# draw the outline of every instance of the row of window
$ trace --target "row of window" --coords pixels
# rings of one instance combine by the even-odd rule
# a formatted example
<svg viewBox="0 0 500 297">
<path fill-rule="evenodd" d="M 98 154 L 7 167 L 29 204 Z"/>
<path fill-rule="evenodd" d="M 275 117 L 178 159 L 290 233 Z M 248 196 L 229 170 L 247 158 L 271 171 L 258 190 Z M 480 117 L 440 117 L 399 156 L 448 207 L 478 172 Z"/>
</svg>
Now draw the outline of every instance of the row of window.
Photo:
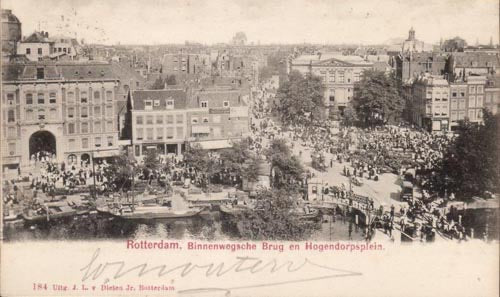
<svg viewBox="0 0 500 297">
<path fill-rule="evenodd" d="M 113 107 L 111 106 L 107 106 L 103 109 L 101 114 L 101 106 L 94 106 L 92 110 L 93 110 L 93 117 L 95 118 L 100 117 L 104 115 L 107 117 L 113 117 Z M 80 107 L 80 118 L 88 118 L 91 108 L 83 106 L 84 107 Z M 77 108 L 73 107 L 68 107 L 67 110 L 67 118 L 75 118 L 76 116 L 75 112 Z"/>
<path fill-rule="evenodd" d="M 71 48 L 69 47 L 67 48 L 63 47 L 56 47 L 58 48 L 54 48 L 55 52 L 62 52 L 66 53 L 71 54 Z"/>
<path fill-rule="evenodd" d="M 191 123 L 194 124 L 205 123 L 209 123 L 209 118 L 207 117 L 201 117 L 201 119 L 199 118 L 197 117 L 192 117 L 191 119 Z M 221 123 L 221 116 L 219 115 L 213 115 L 212 118 L 212 122 L 215 123 Z M 201 120 L 201 122 L 199 121 Z"/>
<path fill-rule="evenodd" d="M 477 120 L 481 120 L 483 116 L 482 110 L 480 109 L 475 109 L 473 110 L 469 110 L 468 115 L 467 114 L 468 119 L 473 121 Z M 464 120 L 466 116 L 466 112 L 464 111 L 451 111 L 450 118 L 451 122 L 456 122 L 460 120 Z"/>
<path fill-rule="evenodd" d="M 53 108 L 49 109 L 49 113 L 47 114 L 45 109 L 41 108 L 37 109 L 26 109 L 25 114 L 25 119 L 26 121 L 45 120 L 47 119 L 52 120 L 59 118 L 58 117 L 56 108 Z"/>
<path fill-rule="evenodd" d="M 342 83 L 346 82 L 349 83 L 351 82 L 351 78 L 349 76 L 346 80 L 345 77 L 345 73 L 342 71 L 336 72 L 332 71 L 328 71 L 328 75 L 327 76 L 327 71 L 320 71 L 320 76 L 322 77 L 324 82 L 335 83 L 335 82 Z M 353 81 L 357 83 L 360 79 L 360 74 L 358 73 L 354 73 L 353 76 Z"/>
<path fill-rule="evenodd" d="M 136 124 L 140 125 L 145 124 L 162 124 L 164 123 L 169 124 L 173 124 L 174 122 L 174 115 L 165 115 L 167 116 L 161 115 L 150 115 L 142 116 L 144 115 L 139 115 L 137 116 L 136 117 Z M 183 114 L 179 114 L 175 115 L 176 124 L 183 124 L 184 120 L 184 115 Z"/>
<path fill-rule="evenodd" d="M 136 132 L 135 136 L 136 140 L 157 140 L 170 139 L 174 139 L 174 127 L 166 127 L 166 129 L 163 127 L 158 127 L 154 128 L 136 128 Z M 184 138 L 184 130 L 182 126 L 175 128 L 176 135 L 175 139 L 180 139 Z M 164 131 L 166 131 L 166 136 L 164 132 Z"/>
<path fill-rule="evenodd" d="M 46 102 L 50 104 L 57 104 L 57 96 L 56 92 L 50 92 L 48 95 L 48 101 L 46 101 L 46 94 L 41 92 L 34 94 L 28 92 L 25 96 L 25 101 L 28 106 L 35 103 L 40 104 L 46 104 Z M 80 91 L 79 103 L 85 104 L 89 103 L 88 93 L 85 91 Z M 101 91 L 96 91 L 92 94 L 94 95 L 93 100 L 95 104 L 101 104 Z M 75 103 L 75 93 L 71 91 L 67 93 L 67 103 Z M 106 91 L 106 102 L 113 102 L 113 91 Z M 7 94 L 7 100 L 9 104 L 13 104 L 14 98 L 14 94 Z"/>
<path fill-rule="evenodd" d="M 37 48 L 37 53 L 38 55 L 42 55 L 43 53 L 43 49 L 41 48 Z M 26 48 L 26 55 L 31 55 L 31 48 Z"/>
<path fill-rule="evenodd" d="M 97 121 L 96 122 L 92 122 L 93 128 L 93 133 L 97 133 L 112 132 L 114 131 L 114 126 L 112 121 L 103 122 Z M 81 134 L 90 133 L 90 123 L 86 122 L 82 122 L 81 124 L 80 122 L 80 132 Z M 77 127 L 76 123 L 68 123 L 67 126 L 67 133 L 70 134 L 74 134 L 78 133 L 76 127 Z"/>
<path fill-rule="evenodd" d="M 114 142 L 114 137 L 112 136 L 109 136 L 105 137 L 95 137 L 94 140 L 94 147 L 103 147 L 105 146 L 112 147 Z M 76 139 L 72 138 L 68 139 L 68 149 L 71 150 L 79 149 Z M 89 138 L 81 138 L 81 149 L 88 149 L 89 147 Z M 104 143 L 102 142 L 105 141 Z"/>
<path fill-rule="evenodd" d="M 26 103 L 27 105 L 31 105 L 35 102 L 38 104 L 46 104 L 46 102 L 50 104 L 56 104 L 57 102 L 57 96 L 56 92 L 50 92 L 48 97 L 48 101 L 46 101 L 45 93 L 37 93 L 35 94 L 27 93 L 25 99 L 26 97 Z M 34 97 L 36 94 L 36 101 L 34 101 Z"/>
<path fill-rule="evenodd" d="M 49 109 L 48 118 L 45 108 L 40 108 L 38 109 L 26 109 L 25 114 L 25 120 L 28 121 L 40 120 L 53 119 L 57 119 L 57 109 L 53 108 Z M 12 123 L 16 121 L 15 110 L 11 109 L 7 111 L 7 122 Z M 81 107 L 80 118 L 89 118 L 89 109 L 86 107 Z M 99 106 L 94 106 L 93 113 L 94 118 L 101 117 L 101 107 Z M 106 117 L 113 117 L 113 110 L 112 106 L 107 106 L 105 110 Z M 67 116 L 69 118 L 75 118 L 75 108 L 69 106 Z M 104 115 L 103 111 L 102 115 Z"/>
<path fill-rule="evenodd" d="M 481 85 L 474 86 L 472 85 L 470 86 L 469 87 L 469 94 L 475 94 L 475 93 L 479 94 L 483 94 L 484 90 L 484 87 Z"/>
<path fill-rule="evenodd" d="M 80 91 L 79 96 L 79 103 L 83 104 L 87 104 L 90 102 L 89 99 L 89 93 L 86 91 Z M 100 104 L 101 102 L 101 91 L 94 91 L 93 94 L 93 103 L 96 104 Z M 68 91 L 70 92 L 67 92 L 67 103 L 75 103 L 76 99 L 75 97 L 76 93 L 72 91 Z M 112 102 L 113 100 L 113 91 L 107 90 L 105 93 L 105 98 L 107 102 Z"/>
</svg>

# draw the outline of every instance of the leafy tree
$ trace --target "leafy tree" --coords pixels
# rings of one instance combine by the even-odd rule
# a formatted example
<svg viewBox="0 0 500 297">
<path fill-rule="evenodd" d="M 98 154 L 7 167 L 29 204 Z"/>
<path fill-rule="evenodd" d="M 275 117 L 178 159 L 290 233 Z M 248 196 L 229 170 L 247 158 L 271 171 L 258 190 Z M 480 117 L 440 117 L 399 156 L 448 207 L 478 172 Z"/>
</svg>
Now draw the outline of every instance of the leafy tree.
<svg viewBox="0 0 500 297">
<path fill-rule="evenodd" d="M 250 145 L 249 140 L 245 139 L 244 140 L 233 142 L 232 147 L 227 149 L 222 150 L 220 154 L 220 158 L 222 161 L 224 168 L 225 168 L 231 171 L 236 172 L 240 175 L 244 169 L 244 163 L 254 156 L 249 147 Z"/>
<path fill-rule="evenodd" d="M 488 111 L 484 109 L 484 125 L 478 125 L 467 120 L 459 122 L 458 135 L 447 149 L 442 160 L 436 166 L 435 174 L 430 176 L 427 181 L 429 190 L 444 193 L 445 188 L 449 194 L 455 192 L 456 199 L 465 200 L 472 198 L 472 196 L 483 196 L 486 191 L 494 193 L 500 193 L 500 162 L 498 156 L 500 149 L 499 125 L 500 119 L 500 115 L 493 115 Z"/>
<path fill-rule="evenodd" d="M 355 84 L 352 103 L 357 116 L 363 122 L 365 126 L 372 126 L 384 124 L 390 121 L 399 121 L 404 105 L 404 101 L 397 87 L 397 81 L 394 74 L 386 75 L 383 71 L 371 70 L 364 70 L 361 81 Z"/>
<path fill-rule="evenodd" d="M 320 171 L 325 171 L 327 166 L 326 165 L 326 160 L 324 155 L 322 151 L 318 150 L 315 150 L 311 156 L 312 160 L 312 167 L 317 170 Z"/>
<path fill-rule="evenodd" d="M 467 42 L 463 39 L 457 36 L 456 38 L 446 40 L 441 46 L 442 49 L 447 52 L 463 52 L 465 47 L 467 47 Z"/>
<path fill-rule="evenodd" d="M 169 85 L 175 85 L 177 84 L 176 77 L 175 75 L 168 75 L 166 79 L 165 80 L 166 84 Z"/>
<path fill-rule="evenodd" d="M 274 172 L 272 185 L 276 188 L 284 188 L 286 187 L 300 189 L 300 183 L 304 175 L 304 168 L 298 158 L 294 155 L 292 153 L 289 147 L 283 139 L 274 139 L 271 143 L 269 148 L 264 151 L 264 154 L 271 163 L 272 172 Z"/>
<path fill-rule="evenodd" d="M 345 126 L 351 126 L 355 124 L 357 120 L 357 118 L 356 111 L 355 111 L 351 102 L 349 102 L 343 112 L 342 123 Z"/>
<path fill-rule="evenodd" d="M 146 152 L 144 159 L 144 167 L 152 171 L 158 169 L 160 164 L 159 161 L 159 157 L 158 153 L 156 149 L 148 149 Z"/>
<path fill-rule="evenodd" d="M 264 190 L 259 193 L 255 208 L 244 212 L 234 219 L 239 231 L 241 237 L 253 240 L 303 240 L 308 239 L 313 232 L 319 228 L 318 222 L 303 221 L 297 216 L 291 214 L 293 210 L 297 207 L 297 199 L 300 199 L 296 193 L 283 189 L 274 189 L 272 190 Z"/>
<path fill-rule="evenodd" d="M 192 167 L 199 173 L 203 174 L 204 178 L 201 181 L 201 187 L 205 189 L 209 187 L 210 180 L 213 175 L 221 171 L 220 163 L 219 159 L 212 155 L 206 150 L 205 150 L 198 144 L 190 146 L 188 150 L 184 153 L 184 159 L 185 163 Z"/>
<path fill-rule="evenodd" d="M 151 86 L 151 89 L 158 90 L 164 89 L 165 85 L 165 81 L 160 77 L 158 77 Z"/>
<path fill-rule="evenodd" d="M 324 86 L 321 78 L 319 77 L 308 74 L 304 77 L 299 71 L 291 71 L 288 81 L 284 82 L 279 88 L 276 96 L 279 103 L 277 110 L 283 123 L 287 124 L 296 123 L 301 123 L 305 124 L 309 123 L 316 118 L 321 118 L 321 114 L 324 109 Z"/>
<path fill-rule="evenodd" d="M 277 70 L 275 70 L 271 67 L 269 66 L 265 66 L 259 69 L 259 78 L 260 82 L 263 82 L 269 79 L 274 75 L 278 74 Z"/>
<path fill-rule="evenodd" d="M 184 162 L 196 170 L 202 172 L 204 172 L 206 165 L 206 161 L 208 158 L 208 152 L 201 147 L 202 146 L 198 144 L 194 144 L 189 146 L 189 149 L 184 152 Z"/>
<path fill-rule="evenodd" d="M 118 191 L 127 191 L 131 189 L 133 177 L 136 172 L 136 168 L 134 164 L 125 152 L 116 158 L 114 162 L 104 169 L 104 175 L 111 187 Z"/>
<path fill-rule="evenodd" d="M 259 172 L 259 168 L 262 161 L 263 162 L 260 158 L 254 155 L 251 155 L 245 162 L 244 164 L 240 175 L 244 178 L 248 180 L 250 182 L 254 182 L 258 181 Z"/>
</svg>

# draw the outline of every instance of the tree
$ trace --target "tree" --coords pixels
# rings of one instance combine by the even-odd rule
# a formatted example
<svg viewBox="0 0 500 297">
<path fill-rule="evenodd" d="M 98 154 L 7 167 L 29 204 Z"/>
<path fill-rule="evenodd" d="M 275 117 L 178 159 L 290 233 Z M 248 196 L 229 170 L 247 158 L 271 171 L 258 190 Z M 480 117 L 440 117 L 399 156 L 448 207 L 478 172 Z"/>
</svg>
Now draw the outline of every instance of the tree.
<svg viewBox="0 0 500 297">
<path fill-rule="evenodd" d="M 461 200 L 467 200 L 475 196 L 483 196 L 486 191 L 496 193 L 500 193 L 500 163 L 498 155 L 500 151 L 500 144 L 499 129 L 500 115 L 493 115 L 488 111 L 484 109 L 484 124 L 480 125 L 470 122 L 467 120 L 459 122 L 458 135 L 447 149 L 442 160 L 435 167 L 435 174 L 429 177 L 427 181 L 429 190 L 442 193 L 446 189 L 448 194 L 455 193 L 456 197 Z"/>
<path fill-rule="evenodd" d="M 297 206 L 297 199 L 300 199 L 296 193 L 283 189 L 274 189 L 272 190 L 264 190 L 259 193 L 255 208 L 245 211 L 240 215 L 234 219 L 240 234 L 244 239 L 259 240 L 303 240 L 308 239 L 313 232 L 319 228 L 318 222 L 303 221 L 297 216 L 291 214 Z"/>
<path fill-rule="evenodd" d="M 219 160 L 212 155 L 206 150 L 205 150 L 198 144 L 190 146 L 188 150 L 184 153 L 184 161 L 189 165 L 195 169 L 198 173 L 202 173 L 205 177 L 201 179 L 201 187 L 205 189 L 209 186 L 210 180 L 212 176 L 216 173 L 220 172 L 221 169 Z"/>
<path fill-rule="evenodd" d="M 446 40 L 441 46 L 442 49 L 446 52 L 463 52 L 465 47 L 467 47 L 467 42 L 463 39 L 457 36 L 456 38 Z"/>
<path fill-rule="evenodd" d="M 357 117 L 356 112 L 353 107 L 352 102 L 349 102 L 343 112 L 342 120 L 342 124 L 345 126 L 351 126 L 355 124 L 357 120 Z"/>
<path fill-rule="evenodd" d="M 327 166 L 326 165 L 326 159 L 323 152 L 321 150 L 317 149 L 315 149 L 311 156 L 312 160 L 312 167 L 317 170 L 320 171 L 326 171 Z"/>
<path fill-rule="evenodd" d="M 289 147 L 283 139 L 274 139 L 264 153 L 267 158 L 271 163 L 272 172 L 274 172 L 272 185 L 276 188 L 286 188 L 284 187 L 300 189 L 300 182 L 302 181 L 304 174 L 304 168 L 298 158 L 294 155 L 292 153 Z"/>
<path fill-rule="evenodd" d="M 144 167 L 150 170 L 151 171 L 158 169 L 160 164 L 159 161 L 159 157 L 158 153 L 156 149 L 148 149 L 146 152 L 144 159 Z"/>
<path fill-rule="evenodd" d="M 175 85 L 177 84 L 176 77 L 175 75 L 168 75 L 166 79 L 165 80 L 166 84 L 169 85 Z"/>
<path fill-rule="evenodd" d="M 111 187 L 117 191 L 121 191 L 123 190 L 127 191 L 131 189 L 133 177 L 136 172 L 136 168 L 134 163 L 130 159 L 126 153 L 123 153 L 116 158 L 114 162 L 104 169 L 104 175 Z"/>
<path fill-rule="evenodd" d="M 206 167 L 206 161 L 208 158 L 208 152 L 201 147 L 202 146 L 198 144 L 194 144 L 189 146 L 189 149 L 184 152 L 184 162 L 196 170 L 202 172 L 204 172 Z"/>
<path fill-rule="evenodd" d="M 158 77 L 154 82 L 152 86 L 151 85 L 151 89 L 158 90 L 164 89 L 165 85 L 165 81 L 160 77 Z"/>
<path fill-rule="evenodd" d="M 372 126 L 384 124 L 391 121 L 396 122 L 400 120 L 404 104 L 404 101 L 397 87 L 397 81 L 394 74 L 386 75 L 383 71 L 371 70 L 365 70 L 362 75 L 362 79 L 355 84 L 352 102 L 355 111 L 358 118 L 363 121 L 365 126 Z"/>
<path fill-rule="evenodd" d="M 321 118 L 321 115 L 324 109 L 324 86 L 321 78 L 319 77 L 308 74 L 304 77 L 299 71 L 291 71 L 288 81 L 284 82 L 279 88 L 276 96 L 279 102 L 277 109 L 281 119 L 284 124 L 299 123 L 306 124 L 311 122 L 316 118 Z"/>
</svg>

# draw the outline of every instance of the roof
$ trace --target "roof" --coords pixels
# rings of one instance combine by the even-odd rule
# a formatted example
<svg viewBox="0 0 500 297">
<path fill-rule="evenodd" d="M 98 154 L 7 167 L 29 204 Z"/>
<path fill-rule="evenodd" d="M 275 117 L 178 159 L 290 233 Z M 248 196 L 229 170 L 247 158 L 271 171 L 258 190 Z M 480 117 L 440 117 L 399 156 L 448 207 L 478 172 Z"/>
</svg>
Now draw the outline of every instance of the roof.
<svg viewBox="0 0 500 297">
<path fill-rule="evenodd" d="M 182 109 L 186 108 L 187 102 L 187 96 L 186 92 L 182 89 L 166 89 L 164 90 L 140 90 L 132 92 L 132 102 L 134 110 L 145 110 L 145 100 L 159 100 L 159 106 L 153 106 L 153 110 L 166 110 L 167 100 L 174 100 L 174 109 Z"/>
<path fill-rule="evenodd" d="M 453 53 L 452 55 L 455 67 L 499 67 L 500 61 L 498 54 L 499 53 L 495 54 L 483 52 L 463 52 L 459 53 Z"/>
<path fill-rule="evenodd" d="M 113 71 L 110 64 L 106 63 L 87 62 L 83 63 L 79 62 L 33 62 L 29 63 L 7 63 L 2 65 L 3 81 L 9 81 L 36 80 L 37 68 L 45 68 L 45 80 L 81 80 L 85 81 L 90 80 L 118 80 L 118 76 Z"/>
<path fill-rule="evenodd" d="M 117 77 L 125 84 L 131 80 L 139 81 L 144 83 L 146 79 L 142 76 L 131 67 L 125 66 L 128 64 L 124 63 L 118 63 L 120 62 L 116 63 L 111 63 L 112 72 L 113 72 L 116 77 Z"/>
<path fill-rule="evenodd" d="M 20 24 L 20 22 L 18 18 L 13 14 L 12 15 L 12 10 L 8 9 L 3 9 L 1 10 L 2 22 L 6 21 L 12 23 L 16 23 Z"/>
<path fill-rule="evenodd" d="M 415 83 L 421 84 L 429 86 L 449 86 L 449 85 L 448 81 L 441 76 L 433 75 L 425 74 L 427 75 L 422 75 L 418 77 L 415 81 Z"/>
<path fill-rule="evenodd" d="M 303 55 L 298 57 L 292 61 L 292 65 L 309 65 L 328 66 L 334 64 L 345 66 L 371 66 L 372 63 L 365 61 L 362 57 L 356 56 L 339 55 L 337 54 L 333 55 L 325 54 L 317 55 Z"/>
<path fill-rule="evenodd" d="M 22 43 L 53 43 L 55 42 L 51 40 L 42 33 L 40 32 L 34 32 L 24 40 L 23 39 Z"/>
<path fill-rule="evenodd" d="M 411 56 L 412 63 L 413 62 L 425 62 L 429 61 L 434 62 L 440 62 L 445 63 L 447 58 L 447 56 L 436 53 L 426 52 L 420 52 L 422 53 L 417 53 L 407 54 L 399 55 L 398 58 L 407 61 L 409 61 Z"/>
<path fill-rule="evenodd" d="M 219 90 L 216 89 L 212 90 L 203 90 L 195 91 L 188 105 L 192 108 L 196 108 L 200 106 L 200 101 L 208 101 L 208 106 L 211 108 L 220 108 L 224 107 L 224 102 L 228 100 L 230 107 L 247 106 L 246 102 L 241 97 L 249 94 L 236 90 Z"/>
</svg>

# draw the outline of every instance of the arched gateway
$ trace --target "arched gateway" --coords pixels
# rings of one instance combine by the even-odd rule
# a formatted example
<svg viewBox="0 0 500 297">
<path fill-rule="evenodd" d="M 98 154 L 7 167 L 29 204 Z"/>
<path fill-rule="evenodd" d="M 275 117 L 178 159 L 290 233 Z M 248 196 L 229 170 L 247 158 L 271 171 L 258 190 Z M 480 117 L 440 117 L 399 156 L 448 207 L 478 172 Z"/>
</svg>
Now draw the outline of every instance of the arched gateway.
<svg viewBox="0 0 500 297">
<path fill-rule="evenodd" d="M 45 155 L 51 156 L 56 153 L 56 138 L 51 132 L 43 130 L 45 131 L 38 131 L 32 134 L 29 139 L 29 155 L 30 157 L 38 153 Z"/>
</svg>

